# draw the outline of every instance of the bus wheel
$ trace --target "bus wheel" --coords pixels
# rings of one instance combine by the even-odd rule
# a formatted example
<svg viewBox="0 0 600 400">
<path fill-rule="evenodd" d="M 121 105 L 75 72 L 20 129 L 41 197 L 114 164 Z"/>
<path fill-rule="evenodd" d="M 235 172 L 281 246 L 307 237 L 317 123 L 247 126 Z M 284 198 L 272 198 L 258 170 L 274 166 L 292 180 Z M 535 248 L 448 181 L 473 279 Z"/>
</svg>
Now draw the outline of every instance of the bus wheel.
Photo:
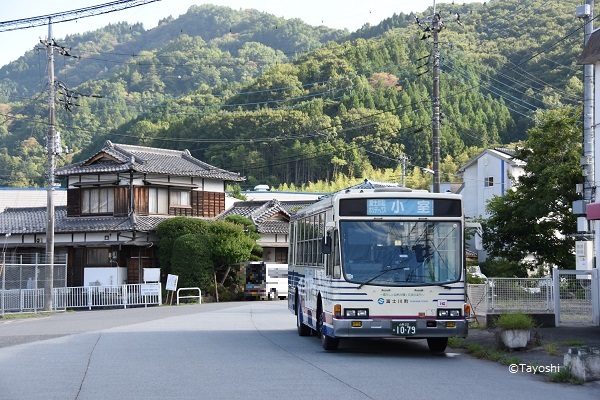
<svg viewBox="0 0 600 400">
<path fill-rule="evenodd" d="M 447 346 L 448 340 L 448 338 L 428 338 L 427 340 L 428 346 L 431 352 L 437 353 L 444 352 Z"/>
<path fill-rule="evenodd" d="M 301 309 L 298 302 L 296 302 L 296 306 L 297 326 L 297 331 L 300 337 L 301 336 L 309 336 L 311 332 L 311 330 L 308 326 L 301 322 Z"/>
<path fill-rule="evenodd" d="M 322 345 L 323 349 L 328 351 L 333 350 L 337 350 L 339 343 L 339 338 L 334 338 L 325 334 L 323 331 L 323 316 L 322 307 L 319 302 L 317 322 L 317 333 L 320 338 Z"/>
</svg>

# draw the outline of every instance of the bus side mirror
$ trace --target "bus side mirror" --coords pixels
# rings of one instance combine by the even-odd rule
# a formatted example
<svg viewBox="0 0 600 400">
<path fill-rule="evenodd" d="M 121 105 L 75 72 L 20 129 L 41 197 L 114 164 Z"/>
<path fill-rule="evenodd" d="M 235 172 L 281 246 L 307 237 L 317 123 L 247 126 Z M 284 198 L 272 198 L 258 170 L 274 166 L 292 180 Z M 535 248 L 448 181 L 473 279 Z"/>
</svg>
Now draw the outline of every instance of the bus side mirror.
<svg viewBox="0 0 600 400">
<path fill-rule="evenodd" d="M 325 254 L 331 254 L 332 246 L 332 242 L 330 234 L 329 233 L 324 237 L 322 239 L 322 247 L 321 245 L 322 253 Z"/>
</svg>

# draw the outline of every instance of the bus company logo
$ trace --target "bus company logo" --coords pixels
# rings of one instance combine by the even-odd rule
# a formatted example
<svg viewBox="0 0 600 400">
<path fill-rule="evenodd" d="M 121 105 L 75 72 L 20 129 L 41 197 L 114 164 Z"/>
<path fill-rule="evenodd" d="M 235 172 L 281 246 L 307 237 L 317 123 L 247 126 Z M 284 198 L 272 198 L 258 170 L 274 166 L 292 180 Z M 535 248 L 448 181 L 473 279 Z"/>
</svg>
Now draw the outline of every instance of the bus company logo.
<svg viewBox="0 0 600 400">
<path fill-rule="evenodd" d="M 449 304 L 447 304 L 447 300 L 438 300 L 438 307 L 445 307 Z"/>
<path fill-rule="evenodd" d="M 382 298 L 380 298 L 379 297 L 378 302 L 379 305 L 383 305 L 385 302 L 386 301 Z"/>
</svg>

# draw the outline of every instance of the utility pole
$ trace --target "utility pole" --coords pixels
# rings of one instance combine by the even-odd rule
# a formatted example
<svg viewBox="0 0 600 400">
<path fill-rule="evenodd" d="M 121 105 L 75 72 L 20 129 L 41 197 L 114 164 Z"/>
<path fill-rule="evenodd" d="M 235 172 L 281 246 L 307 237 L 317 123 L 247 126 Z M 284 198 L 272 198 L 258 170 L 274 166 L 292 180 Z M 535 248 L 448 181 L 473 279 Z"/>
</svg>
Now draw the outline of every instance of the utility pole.
<svg viewBox="0 0 600 400">
<path fill-rule="evenodd" d="M 584 66 L 584 113 L 583 120 L 584 124 L 583 141 L 583 156 L 581 163 L 583 170 L 584 179 L 583 198 L 586 203 L 590 203 L 593 199 L 595 186 L 594 167 L 594 115 L 594 65 L 588 64 Z M 584 13 L 583 18 L 585 22 L 584 37 L 584 46 L 586 45 L 593 31 L 594 0 L 587 0 L 585 9 L 590 11 Z"/>
<path fill-rule="evenodd" d="M 435 0 L 433 2 L 433 13 L 431 17 L 423 22 L 431 23 L 425 26 L 416 16 L 415 21 L 420 28 L 425 32 L 421 39 L 425 39 L 429 37 L 433 37 L 433 49 L 432 53 L 433 65 L 432 111 L 432 160 L 433 174 L 432 191 L 435 193 L 440 193 L 440 110 L 441 104 L 439 91 L 440 71 L 439 33 L 443 27 L 443 23 L 440 16 L 436 11 L 436 5 Z M 455 20 L 460 24 L 458 13 Z"/>
<path fill-rule="evenodd" d="M 432 163 L 434 173 L 433 176 L 433 193 L 440 193 L 440 106 L 439 83 L 439 75 L 440 71 L 439 66 L 440 60 L 438 34 L 442 27 L 439 14 L 436 13 L 435 8 L 435 0 L 434 3 L 434 13 L 432 19 L 432 28 L 431 26 L 433 41 L 433 78 L 432 101 L 432 109 L 433 113 L 432 122 Z"/>
<path fill-rule="evenodd" d="M 595 87 L 594 78 L 595 64 L 584 64 L 583 111 L 583 153 L 580 162 L 584 179 L 583 185 L 579 185 L 578 192 L 582 193 L 582 200 L 573 201 L 573 211 L 577 218 L 577 227 L 578 235 L 582 238 L 575 243 L 577 251 L 576 259 L 578 270 L 580 266 L 580 260 L 585 264 L 588 258 L 594 259 L 593 253 L 599 255 L 600 245 L 600 220 L 593 220 L 593 230 L 587 217 L 587 206 L 594 201 L 598 202 L 600 175 L 600 168 L 596 168 L 597 158 L 600 153 L 600 142 L 595 140 Z M 594 0 L 586 0 L 586 4 L 576 7 L 576 17 L 584 21 L 584 48 L 587 44 L 593 32 L 594 8 Z M 583 248 L 584 257 L 580 258 L 579 250 Z"/>
<path fill-rule="evenodd" d="M 54 228 L 55 224 L 54 205 L 55 158 L 56 147 L 55 142 L 55 89 L 54 66 L 54 48 L 52 36 L 52 23 L 51 18 L 48 18 L 48 37 L 47 41 L 48 75 L 49 105 L 49 128 L 47 140 L 47 218 L 46 245 L 46 270 L 44 288 L 44 311 L 52 311 L 53 307 L 53 289 L 54 267 Z"/>
</svg>

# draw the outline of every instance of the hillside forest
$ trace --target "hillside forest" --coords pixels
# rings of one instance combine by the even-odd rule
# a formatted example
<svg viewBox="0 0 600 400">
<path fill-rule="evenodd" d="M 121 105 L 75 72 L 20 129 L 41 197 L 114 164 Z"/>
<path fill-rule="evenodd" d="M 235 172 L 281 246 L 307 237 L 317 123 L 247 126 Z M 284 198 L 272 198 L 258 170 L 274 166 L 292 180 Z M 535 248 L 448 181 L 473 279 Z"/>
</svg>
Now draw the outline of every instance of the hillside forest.
<svg viewBox="0 0 600 400">
<path fill-rule="evenodd" d="M 84 160 L 98 150 L 104 141 L 189 150 L 193 156 L 208 163 L 246 176 L 248 189 L 259 183 L 276 187 L 301 189 L 317 182 L 381 177 L 397 181 L 404 177 L 408 186 L 426 187 L 428 182 L 423 170 L 431 167 L 433 41 L 426 22 L 433 9 L 414 14 L 393 14 L 376 26 L 366 24 L 356 32 L 311 26 L 298 19 L 285 19 L 257 11 L 206 5 L 193 7 L 177 18 L 166 16 L 157 27 L 147 30 L 140 24 L 117 22 L 95 31 L 55 39 L 71 56 L 56 54 L 56 126 L 62 143 L 58 166 Z M 539 112 L 582 103 L 582 68 L 575 63 L 583 48 L 583 24 L 573 13 L 580 0 L 492 0 L 485 3 L 439 4 L 437 10 L 444 24 L 440 33 L 441 181 L 456 181 L 459 168 L 485 147 L 511 147 L 525 139 Z M 23 187 L 45 187 L 46 145 L 48 130 L 48 87 L 46 77 L 46 48 L 38 44 L 17 60 L 0 68 L 0 186 Z"/>
</svg>

